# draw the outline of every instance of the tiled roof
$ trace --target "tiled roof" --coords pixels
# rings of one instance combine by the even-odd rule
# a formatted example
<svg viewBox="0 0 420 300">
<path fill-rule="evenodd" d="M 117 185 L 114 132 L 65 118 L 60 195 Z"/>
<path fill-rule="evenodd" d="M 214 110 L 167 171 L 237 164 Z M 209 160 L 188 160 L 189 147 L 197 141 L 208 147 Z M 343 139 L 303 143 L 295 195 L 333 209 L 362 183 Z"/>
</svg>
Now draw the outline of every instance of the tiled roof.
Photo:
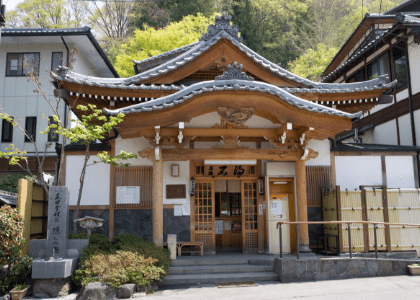
<svg viewBox="0 0 420 300">
<path fill-rule="evenodd" d="M 111 110 L 104 108 L 104 112 L 115 116 L 121 112 L 125 114 L 144 112 L 148 112 L 168 108 L 182 103 L 187 100 L 192 98 L 199 94 L 220 91 L 248 91 L 253 92 L 268 93 L 276 96 L 289 104 L 308 111 L 313 112 L 338 116 L 345 117 L 352 119 L 360 116 L 361 112 L 353 114 L 347 113 L 308 101 L 297 97 L 280 88 L 273 85 L 261 82 L 246 80 L 230 79 L 232 80 L 218 80 L 202 82 L 197 83 L 185 88 L 184 89 L 173 94 L 138 104 L 136 104 L 119 109 Z"/>
</svg>

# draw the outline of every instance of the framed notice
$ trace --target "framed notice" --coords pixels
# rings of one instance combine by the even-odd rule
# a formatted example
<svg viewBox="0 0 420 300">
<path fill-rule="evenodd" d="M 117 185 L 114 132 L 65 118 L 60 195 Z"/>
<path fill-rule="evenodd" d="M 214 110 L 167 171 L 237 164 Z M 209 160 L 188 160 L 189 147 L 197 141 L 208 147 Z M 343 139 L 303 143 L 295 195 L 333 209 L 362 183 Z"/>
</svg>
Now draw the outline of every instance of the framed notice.
<svg viewBox="0 0 420 300">
<path fill-rule="evenodd" d="M 116 200 L 116 204 L 139 204 L 140 202 L 140 187 L 138 186 L 117 186 Z"/>
<path fill-rule="evenodd" d="M 186 185 L 181 184 L 179 185 L 166 185 L 166 199 L 185 199 L 186 197 Z"/>
</svg>

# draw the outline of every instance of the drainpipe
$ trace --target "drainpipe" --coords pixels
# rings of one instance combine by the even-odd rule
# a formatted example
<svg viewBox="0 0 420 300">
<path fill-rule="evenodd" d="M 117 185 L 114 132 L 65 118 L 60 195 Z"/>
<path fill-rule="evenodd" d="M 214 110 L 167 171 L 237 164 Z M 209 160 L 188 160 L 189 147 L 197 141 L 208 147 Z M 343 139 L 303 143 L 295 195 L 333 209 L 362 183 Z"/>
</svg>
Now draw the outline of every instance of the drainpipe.
<svg viewBox="0 0 420 300">
<path fill-rule="evenodd" d="M 69 49 L 64 39 L 63 35 L 61 35 L 61 40 L 62 40 L 65 47 L 67 51 L 66 58 L 66 62 L 68 66 L 69 63 Z M 67 128 L 67 108 L 68 110 L 67 105 L 68 107 L 67 101 L 65 101 L 64 116 L 64 127 Z"/>
</svg>

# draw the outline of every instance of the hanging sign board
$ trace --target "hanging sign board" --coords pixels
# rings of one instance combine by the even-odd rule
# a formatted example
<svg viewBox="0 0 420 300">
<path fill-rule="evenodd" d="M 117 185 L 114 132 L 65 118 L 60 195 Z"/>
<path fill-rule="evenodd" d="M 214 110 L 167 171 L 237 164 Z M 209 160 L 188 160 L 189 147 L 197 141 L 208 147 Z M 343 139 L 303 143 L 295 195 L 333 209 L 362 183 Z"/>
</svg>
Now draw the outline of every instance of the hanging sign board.
<svg viewBox="0 0 420 300">
<path fill-rule="evenodd" d="M 220 177 L 227 176 L 242 176 L 255 175 L 256 171 L 256 166 L 252 165 L 251 166 L 247 165 L 206 165 L 204 168 L 204 175 L 207 176 L 216 176 Z"/>
<path fill-rule="evenodd" d="M 117 186 L 116 200 L 116 204 L 139 204 L 140 202 L 140 187 L 138 186 Z"/>
</svg>

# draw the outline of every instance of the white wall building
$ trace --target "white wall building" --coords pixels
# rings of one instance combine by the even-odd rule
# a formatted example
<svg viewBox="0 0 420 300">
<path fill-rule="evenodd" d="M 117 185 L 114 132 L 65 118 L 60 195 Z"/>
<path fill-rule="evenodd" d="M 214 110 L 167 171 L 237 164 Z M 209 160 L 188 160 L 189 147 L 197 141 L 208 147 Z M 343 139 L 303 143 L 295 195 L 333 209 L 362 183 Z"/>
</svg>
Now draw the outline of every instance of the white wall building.
<svg viewBox="0 0 420 300">
<path fill-rule="evenodd" d="M 68 65 L 69 53 L 73 48 L 78 48 L 78 53 L 73 57 L 77 60 L 72 64 L 74 70 L 88 76 L 99 76 L 107 78 L 119 77 L 91 32 L 89 27 L 62 29 L 16 29 L 6 28 L 2 30 L 2 37 L 0 47 L 0 83 L 0 103 L 2 110 L 20 121 L 21 125 L 34 135 L 38 150 L 42 152 L 48 141 L 54 141 L 53 137 L 40 133 L 48 126 L 48 117 L 52 115 L 52 108 L 40 93 L 34 93 L 35 86 L 27 77 L 28 71 L 23 67 L 24 57 L 28 58 L 29 62 L 34 62 L 38 64 L 38 72 L 43 92 L 55 105 L 56 99 L 53 94 L 54 87 L 51 83 L 50 71 L 61 65 Z M 3 152 L 11 143 L 20 150 L 26 150 L 29 156 L 34 155 L 34 145 L 26 140 L 24 135 L 19 129 L 11 127 L 6 121 L 1 121 L 0 126 L 1 134 L 0 147 Z M 47 150 L 49 158 L 47 171 L 54 171 L 53 167 L 56 157 L 54 145 Z M 65 103 L 62 99 L 59 108 L 61 117 L 65 118 L 67 112 Z M 6 162 L 0 172 L 15 171 L 19 169 L 11 169 Z M 33 167 L 36 172 L 35 158 Z"/>
</svg>

